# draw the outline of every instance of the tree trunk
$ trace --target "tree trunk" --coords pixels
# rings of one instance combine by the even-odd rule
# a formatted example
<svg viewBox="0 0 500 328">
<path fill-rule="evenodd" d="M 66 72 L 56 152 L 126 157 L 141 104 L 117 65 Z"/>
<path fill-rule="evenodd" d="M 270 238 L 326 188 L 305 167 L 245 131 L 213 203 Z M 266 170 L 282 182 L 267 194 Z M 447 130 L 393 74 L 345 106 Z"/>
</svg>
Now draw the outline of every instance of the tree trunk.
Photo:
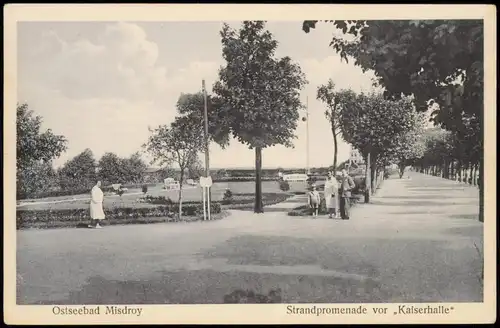
<svg viewBox="0 0 500 328">
<path fill-rule="evenodd" d="M 369 203 L 370 199 L 371 183 L 371 174 L 370 161 L 371 161 L 370 157 L 370 153 L 369 152 L 365 161 L 366 163 L 365 183 L 365 203 Z"/>
<path fill-rule="evenodd" d="M 460 160 L 459 159 L 457 167 L 458 179 L 459 182 L 462 182 L 462 164 Z"/>
<path fill-rule="evenodd" d="M 479 168 L 478 172 L 479 178 L 478 176 L 479 196 L 479 220 L 480 222 L 484 222 L 484 179 L 484 172 L 483 167 L 484 161 L 482 153 L 480 156 Z"/>
<path fill-rule="evenodd" d="M 477 164 L 474 164 L 472 170 L 472 185 L 476 186 L 477 180 Z"/>
<path fill-rule="evenodd" d="M 401 180 L 404 174 L 405 169 L 405 165 L 402 163 L 400 163 L 399 166 L 399 176 Z"/>
<path fill-rule="evenodd" d="M 372 161 L 371 167 L 371 171 L 370 175 L 371 179 L 371 194 L 373 195 L 376 189 L 376 178 L 377 180 L 376 171 L 376 166 Z"/>
<path fill-rule="evenodd" d="M 470 164 L 468 162 L 465 169 L 465 171 L 464 182 L 467 183 L 469 182 L 469 168 Z"/>
<path fill-rule="evenodd" d="M 178 205 L 179 211 L 179 215 L 178 213 L 179 222 L 182 218 L 182 191 L 184 174 L 182 169 L 180 175 L 179 188 L 178 201 L 179 207 Z"/>
<path fill-rule="evenodd" d="M 451 167 L 450 169 L 451 173 L 450 171 L 451 177 L 449 177 L 453 180 L 457 180 L 455 178 L 455 172 L 454 167 L 455 169 L 454 165 L 455 161 L 453 159 L 451 162 Z"/>
<path fill-rule="evenodd" d="M 262 213 L 264 212 L 263 208 L 262 193 L 262 185 L 261 181 L 262 165 L 262 148 L 260 147 L 256 147 L 255 150 L 255 168 L 256 172 L 255 183 L 255 197 L 254 212 L 257 213 Z"/>
<path fill-rule="evenodd" d="M 338 149 L 338 145 L 337 136 L 335 132 L 336 132 L 332 122 L 332 129 L 334 144 L 334 164 L 333 162 L 335 173 L 337 169 L 337 165 Z"/>
</svg>

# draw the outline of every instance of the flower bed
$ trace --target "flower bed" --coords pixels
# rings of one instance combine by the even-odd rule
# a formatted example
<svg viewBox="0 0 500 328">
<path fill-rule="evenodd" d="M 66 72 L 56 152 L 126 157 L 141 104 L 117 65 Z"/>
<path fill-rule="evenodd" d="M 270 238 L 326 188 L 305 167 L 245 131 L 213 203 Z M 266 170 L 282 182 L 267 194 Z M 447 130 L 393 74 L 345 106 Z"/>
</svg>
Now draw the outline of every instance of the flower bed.
<svg viewBox="0 0 500 328">
<path fill-rule="evenodd" d="M 76 226 L 83 221 L 88 224 L 90 217 L 89 209 L 60 209 L 58 210 L 18 210 L 16 214 L 16 225 L 17 229 L 22 229 L 37 226 L 45 226 L 49 227 L 57 224 L 57 222 L 61 224 L 65 222 L 67 226 Z M 172 205 L 143 208 L 129 207 L 115 208 L 105 211 L 107 222 L 118 222 L 117 224 L 132 220 L 154 221 L 145 218 L 163 218 L 162 222 L 168 221 L 167 217 L 173 221 L 177 220 L 178 207 L 177 203 Z M 186 204 L 182 209 L 182 215 L 188 217 L 199 217 L 203 215 L 203 205 L 199 204 Z M 211 203 L 211 213 L 217 214 L 221 212 L 221 206 L 217 203 Z"/>
<path fill-rule="evenodd" d="M 222 205 L 228 208 L 235 209 L 244 207 L 249 205 L 253 205 L 255 201 L 255 195 L 252 193 L 239 193 L 237 194 L 232 194 L 231 198 L 227 198 L 221 201 L 214 201 L 210 203 L 215 204 Z M 263 193 L 263 202 L 264 206 L 278 203 L 284 201 L 291 196 L 290 194 L 280 193 Z M 173 206 L 173 204 L 178 204 L 168 197 L 160 196 L 156 197 L 148 195 L 144 197 L 144 201 L 149 204 Z M 183 204 L 189 204 L 200 203 L 198 202 L 191 202 L 183 202 Z"/>
<path fill-rule="evenodd" d="M 218 177 L 214 178 L 213 182 L 238 182 L 255 181 L 255 177 L 253 176 L 243 176 L 239 177 Z M 278 177 L 261 177 L 261 181 L 278 181 Z"/>
<path fill-rule="evenodd" d="M 247 194 L 236 194 L 233 199 L 231 203 L 223 204 L 224 208 L 233 209 L 237 209 L 244 210 L 253 208 L 255 201 L 255 196 L 252 192 Z M 278 193 L 263 193 L 263 205 L 267 206 L 279 203 L 284 201 L 292 196 L 292 194 Z"/>
<path fill-rule="evenodd" d="M 204 216 L 200 216 L 183 216 L 180 220 L 176 217 L 148 217 L 130 218 L 126 218 L 119 220 L 112 220 L 106 219 L 101 221 L 100 225 L 104 227 L 114 225 L 144 224 L 164 223 L 175 222 L 189 222 L 202 221 Z M 88 228 L 89 220 L 87 219 L 72 221 L 33 222 L 28 226 L 21 227 L 21 229 L 42 229 L 65 228 Z M 212 214 L 211 217 L 211 221 L 223 219 L 230 214 L 226 211 L 221 211 L 220 213 Z"/>
</svg>

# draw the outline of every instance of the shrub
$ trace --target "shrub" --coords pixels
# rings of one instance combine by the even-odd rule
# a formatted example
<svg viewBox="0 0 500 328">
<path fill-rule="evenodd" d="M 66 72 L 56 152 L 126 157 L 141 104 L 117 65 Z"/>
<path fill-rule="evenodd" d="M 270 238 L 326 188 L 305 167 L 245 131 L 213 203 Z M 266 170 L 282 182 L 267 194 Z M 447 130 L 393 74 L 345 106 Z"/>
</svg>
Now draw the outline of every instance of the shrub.
<svg viewBox="0 0 500 328">
<path fill-rule="evenodd" d="M 255 194 L 237 194 L 234 196 L 249 196 L 248 198 L 240 199 L 234 199 L 232 203 L 230 204 L 229 208 L 236 209 L 244 210 L 249 209 L 253 209 L 254 204 L 255 200 Z M 290 194 L 278 193 L 263 193 L 263 205 L 266 206 L 276 204 L 284 201 L 291 196 Z"/>
<path fill-rule="evenodd" d="M 160 196 L 154 197 L 156 196 L 146 195 L 144 198 L 145 202 L 152 204 L 163 205 L 173 205 L 174 203 L 171 199 L 170 197 Z"/>
<path fill-rule="evenodd" d="M 143 188 L 143 186 L 152 187 L 156 187 L 156 186 L 161 183 L 144 183 L 140 184 L 123 184 L 122 186 L 123 188 L 134 189 Z"/>
<path fill-rule="evenodd" d="M 233 195 L 230 189 L 228 189 L 230 188 L 226 189 L 224 194 L 223 197 L 222 204 L 231 204 L 233 201 Z"/>
<path fill-rule="evenodd" d="M 16 225 L 18 229 L 31 226 L 37 223 L 66 222 L 72 222 L 76 223 L 90 220 L 89 208 L 84 209 L 35 210 L 17 210 L 16 217 Z M 178 212 L 178 206 L 175 204 L 170 206 L 162 206 L 142 208 L 126 207 L 116 208 L 105 210 L 106 220 L 123 220 L 153 217 L 164 217 L 173 218 Z M 183 206 L 182 211 L 184 216 L 199 216 L 203 214 L 203 205 L 198 203 L 196 204 L 187 204 Z M 221 207 L 219 203 L 211 203 L 211 213 L 217 214 L 221 212 Z"/>
<path fill-rule="evenodd" d="M 279 185 L 280 190 L 285 191 L 285 192 L 290 190 L 290 186 L 288 182 L 286 181 L 281 181 L 280 180 Z"/>
</svg>

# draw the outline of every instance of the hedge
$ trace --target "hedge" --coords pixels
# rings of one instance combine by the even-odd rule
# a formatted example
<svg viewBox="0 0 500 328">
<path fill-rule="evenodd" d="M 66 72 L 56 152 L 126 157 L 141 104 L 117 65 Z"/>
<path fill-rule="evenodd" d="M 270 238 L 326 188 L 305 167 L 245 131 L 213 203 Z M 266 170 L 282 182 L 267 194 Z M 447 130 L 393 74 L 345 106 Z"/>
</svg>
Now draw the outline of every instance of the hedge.
<svg viewBox="0 0 500 328">
<path fill-rule="evenodd" d="M 250 193 L 239 193 L 237 194 L 231 195 L 231 198 L 227 198 L 220 201 L 212 201 L 211 204 L 228 205 L 244 205 L 253 204 L 255 200 L 254 194 Z M 263 193 L 263 205 L 270 205 L 278 203 L 283 201 L 290 197 L 290 195 L 281 193 Z M 147 203 L 157 205 L 177 206 L 178 203 L 165 196 L 152 196 L 148 195 L 144 197 L 144 198 Z M 200 204 L 196 201 L 187 201 L 182 203 L 187 205 L 194 204 Z M 235 199 L 239 196 L 250 196 L 253 198 Z"/>
<path fill-rule="evenodd" d="M 160 196 L 155 196 L 147 195 L 142 198 L 144 199 L 146 203 L 157 205 L 165 205 L 169 206 L 178 207 L 178 203 L 177 201 L 173 201 L 170 197 Z M 182 203 L 186 205 L 200 204 L 200 201 L 183 201 Z M 219 203 L 221 202 L 216 202 L 212 201 L 212 203 Z M 201 206 L 203 205 L 198 205 Z"/>
<path fill-rule="evenodd" d="M 55 222 L 88 221 L 90 217 L 89 209 L 60 209 L 56 210 L 17 210 L 16 217 L 16 223 L 17 229 L 31 226 L 37 223 L 44 223 Z M 170 206 L 161 206 L 146 208 L 124 207 L 109 209 L 105 211 L 106 216 L 106 220 L 122 220 L 155 217 L 174 217 L 178 212 L 178 204 Z M 182 209 L 183 216 L 198 216 L 203 215 L 203 205 L 199 204 L 186 204 Z M 211 203 L 211 213 L 217 214 L 221 212 L 221 206 L 217 203 Z"/>
<path fill-rule="evenodd" d="M 291 197 L 291 194 L 277 193 L 263 193 L 263 206 L 267 206 L 275 204 L 282 202 Z M 256 198 L 251 198 L 238 200 L 234 200 L 231 202 L 223 202 L 222 204 L 227 206 L 227 208 L 234 209 L 243 209 L 253 207 Z M 254 194 L 236 194 L 242 196 L 254 196 Z"/>
<path fill-rule="evenodd" d="M 77 189 L 73 190 L 56 190 L 40 192 L 28 195 L 23 199 L 35 199 L 53 197 L 70 196 L 84 194 L 90 193 L 90 189 Z"/>
<path fill-rule="evenodd" d="M 72 190 L 56 190 L 40 192 L 25 196 L 23 199 L 36 199 L 54 197 L 71 196 L 85 194 L 90 194 L 91 190 L 92 189 L 76 189 Z M 112 186 L 107 186 L 105 187 L 101 187 L 101 190 L 106 193 L 111 192 L 116 193 L 116 189 L 115 191 Z"/>
</svg>

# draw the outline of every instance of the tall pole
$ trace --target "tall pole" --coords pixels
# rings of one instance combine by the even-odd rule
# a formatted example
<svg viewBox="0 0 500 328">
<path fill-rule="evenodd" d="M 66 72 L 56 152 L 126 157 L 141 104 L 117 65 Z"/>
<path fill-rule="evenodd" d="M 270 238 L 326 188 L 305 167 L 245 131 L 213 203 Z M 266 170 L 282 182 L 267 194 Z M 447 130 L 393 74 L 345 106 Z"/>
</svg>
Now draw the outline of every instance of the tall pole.
<svg viewBox="0 0 500 328">
<path fill-rule="evenodd" d="M 306 97 L 306 174 L 308 174 L 310 173 L 309 160 L 309 120 L 308 101 L 308 97 Z"/>
<path fill-rule="evenodd" d="M 202 80 L 202 85 L 204 100 L 204 125 L 205 131 L 204 135 L 205 149 L 205 175 L 207 178 L 210 174 L 209 169 L 209 152 L 208 131 L 208 122 L 207 101 L 207 95 L 205 85 L 205 80 Z"/>
<path fill-rule="evenodd" d="M 209 177 L 210 176 L 209 165 L 209 144 L 208 123 L 208 119 L 207 100 L 207 96 L 205 84 L 205 80 L 202 80 L 202 85 L 204 101 L 204 123 L 205 131 L 204 135 L 205 147 L 205 177 Z M 207 195 L 207 204 L 208 220 L 210 220 L 210 210 L 211 206 L 210 199 L 210 188 L 207 188 L 206 197 Z"/>
</svg>

